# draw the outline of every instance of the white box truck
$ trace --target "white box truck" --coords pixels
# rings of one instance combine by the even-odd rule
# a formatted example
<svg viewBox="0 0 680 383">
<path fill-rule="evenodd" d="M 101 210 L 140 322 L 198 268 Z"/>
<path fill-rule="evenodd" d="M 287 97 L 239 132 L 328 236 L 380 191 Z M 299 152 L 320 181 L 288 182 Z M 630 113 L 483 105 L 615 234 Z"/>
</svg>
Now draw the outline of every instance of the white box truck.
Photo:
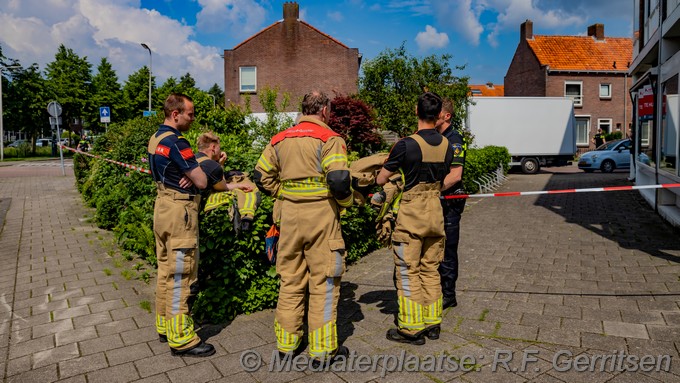
<svg viewBox="0 0 680 383">
<path fill-rule="evenodd" d="M 482 147 L 490 145 L 506 147 L 511 155 L 511 166 L 519 166 L 524 173 L 530 174 L 537 173 L 541 166 L 568 166 L 573 160 L 577 150 L 573 103 L 570 98 L 552 97 L 473 97 L 467 111 L 466 126 L 474 136 L 473 147 Z"/>
</svg>

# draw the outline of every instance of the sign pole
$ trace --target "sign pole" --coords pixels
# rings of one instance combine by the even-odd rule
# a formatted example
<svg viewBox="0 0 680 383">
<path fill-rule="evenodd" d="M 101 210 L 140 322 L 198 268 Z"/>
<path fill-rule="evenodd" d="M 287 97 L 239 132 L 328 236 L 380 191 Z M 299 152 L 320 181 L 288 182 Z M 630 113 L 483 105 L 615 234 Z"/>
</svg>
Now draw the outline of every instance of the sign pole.
<svg viewBox="0 0 680 383">
<path fill-rule="evenodd" d="M 61 136 L 59 126 L 59 117 L 62 113 L 62 108 L 60 104 L 56 101 L 52 101 L 48 103 L 47 109 L 50 116 L 55 117 L 55 122 L 57 129 L 57 140 L 60 150 L 60 154 L 62 173 L 65 177 L 65 171 L 63 154 L 63 150 L 61 142 Z"/>
<path fill-rule="evenodd" d="M 61 142 L 61 137 L 59 125 L 59 118 L 56 119 L 57 135 L 58 144 L 60 151 L 60 159 L 61 163 L 62 175 L 65 176 L 65 169 L 63 153 L 63 148 Z"/>
</svg>

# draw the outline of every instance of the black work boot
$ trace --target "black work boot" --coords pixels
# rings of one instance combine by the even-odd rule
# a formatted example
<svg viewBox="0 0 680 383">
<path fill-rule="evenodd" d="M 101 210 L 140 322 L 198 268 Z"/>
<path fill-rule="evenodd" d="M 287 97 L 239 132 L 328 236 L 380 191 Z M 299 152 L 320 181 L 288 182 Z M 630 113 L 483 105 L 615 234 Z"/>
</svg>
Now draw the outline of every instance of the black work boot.
<svg viewBox="0 0 680 383">
<path fill-rule="evenodd" d="M 443 307 L 441 308 L 445 309 L 449 307 L 456 307 L 457 305 L 457 301 L 455 296 L 451 296 L 449 297 L 444 297 L 443 300 Z"/>
<path fill-rule="evenodd" d="M 160 343 L 166 343 L 168 342 L 167 337 L 165 334 L 159 334 L 159 339 Z"/>
<path fill-rule="evenodd" d="M 210 344 L 201 341 L 198 345 L 192 348 L 185 350 L 177 350 L 171 347 L 171 354 L 174 356 L 201 357 L 206 357 L 215 354 L 215 348 Z"/>
<path fill-rule="evenodd" d="M 436 324 L 428 327 L 425 330 L 425 335 L 428 339 L 432 340 L 436 340 L 439 339 L 441 330 L 441 326 L 440 324 Z"/>
<path fill-rule="evenodd" d="M 421 331 L 414 335 L 407 334 L 402 332 L 397 329 L 390 329 L 386 334 L 386 339 L 397 342 L 410 344 L 415 345 L 425 345 L 425 330 Z"/>
</svg>

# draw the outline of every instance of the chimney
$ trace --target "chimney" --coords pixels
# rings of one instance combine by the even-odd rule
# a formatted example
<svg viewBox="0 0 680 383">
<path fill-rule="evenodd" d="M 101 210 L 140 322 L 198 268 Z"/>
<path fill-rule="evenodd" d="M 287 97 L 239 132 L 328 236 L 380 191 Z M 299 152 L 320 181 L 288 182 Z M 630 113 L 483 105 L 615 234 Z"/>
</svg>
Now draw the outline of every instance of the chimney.
<svg viewBox="0 0 680 383">
<path fill-rule="evenodd" d="M 598 23 L 597 23 L 588 27 L 587 31 L 588 35 L 589 36 L 593 36 L 596 40 L 600 41 L 605 39 L 604 30 L 604 24 Z"/>
<path fill-rule="evenodd" d="M 299 6 L 296 2 L 290 1 L 292 2 L 285 2 L 283 5 L 283 18 L 286 23 L 293 21 L 297 21 L 299 18 Z"/>
<path fill-rule="evenodd" d="M 520 29 L 520 41 L 527 39 L 533 39 L 533 23 L 531 20 L 527 19 L 524 23 L 521 24 Z"/>
<path fill-rule="evenodd" d="M 487 88 L 492 89 L 494 89 L 494 85 L 493 82 L 487 82 L 486 84 Z"/>
</svg>

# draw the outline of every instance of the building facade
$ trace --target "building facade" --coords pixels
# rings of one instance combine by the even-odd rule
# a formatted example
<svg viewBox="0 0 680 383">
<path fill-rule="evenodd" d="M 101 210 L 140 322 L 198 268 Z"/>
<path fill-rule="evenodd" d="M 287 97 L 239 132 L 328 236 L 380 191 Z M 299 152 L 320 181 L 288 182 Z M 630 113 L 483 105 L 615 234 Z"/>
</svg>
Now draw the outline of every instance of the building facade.
<svg viewBox="0 0 680 383">
<path fill-rule="evenodd" d="M 290 94 L 290 102 L 284 112 L 297 112 L 302 96 L 312 90 L 324 91 L 332 98 L 336 95 L 350 95 L 358 93 L 358 75 L 361 57 L 357 48 L 350 48 L 337 40 L 299 19 L 299 5 L 294 2 L 286 2 L 283 6 L 283 19 L 273 24 L 229 50 L 224 50 L 225 105 L 232 103 L 243 105 L 248 97 L 252 111 L 257 113 L 264 111 L 258 98 L 266 88 L 278 90 L 279 97 L 284 92 Z"/>
<path fill-rule="evenodd" d="M 623 137 L 632 118 L 632 104 L 628 92 L 630 81 L 628 74 L 628 66 L 632 59 L 632 38 L 605 37 L 603 24 L 595 24 L 588 27 L 587 36 L 552 36 L 534 35 L 532 20 L 528 20 L 520 25 L 520 41 L 504 79 L 504 92 L 506 97 L 530 96 L 547 97 L 571 97 L 574 103 L 576 122 L 576 139 L 579 152 L 595 149 L 592 139 L 599 127 L 606 133 L 620 132 Z"/>
<path fill-rule="evenodd" d="M 652 185 L 674 183 L 680 183 L 678 152 L 680 145 L 680 102 L 678 92 L 678 77 L 680 73 L 680 0 L 634 0 L 635 26 L 634 57 L 630 70 L 632 82 L 630 93 L 635 105 L 633 132 L 635 152 L 635 179 L 637 185 Z M 657 212 L 674 225 L 680 227 L 680 188 L 668 189 L 644 189 L 640 191 L 643 196 Z"/>
</svg>

